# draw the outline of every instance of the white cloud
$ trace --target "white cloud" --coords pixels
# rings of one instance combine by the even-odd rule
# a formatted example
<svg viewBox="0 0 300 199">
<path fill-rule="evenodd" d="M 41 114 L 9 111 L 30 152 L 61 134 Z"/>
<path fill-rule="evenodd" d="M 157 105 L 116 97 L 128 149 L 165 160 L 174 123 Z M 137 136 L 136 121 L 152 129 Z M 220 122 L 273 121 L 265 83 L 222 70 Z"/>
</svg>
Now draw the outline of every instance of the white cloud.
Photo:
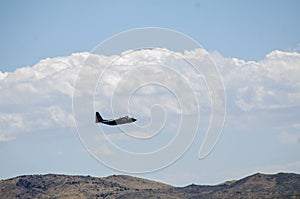
<svg viewBox="0 0 300 199">
<path fill-rule="evenodd" d="M 0 71 L 0 80 L 4 79 L 8 74 L 7 72 L 3 73 Z"/>
<path fill-rule="evenodd" d="M 17 137 L 18 134 L 48 130 L 64 127 L 71 127 L 73 124 L 73 118 L 71 112 L 71 99 L 73 91 L 73 86 L 80 64 L 86 57 L 89 53 L 79 53 L 66 57 L 47 58 L 41 61 L 32 67 L 26 67 L 20 68 L 13 72 L 1 73 L 0 86 L 1 97 L 0 102 L 1 111 L 0 116 L 0 132 L 10 137 Z"/>
<path fill-rule="evenodd" d="M 297 133 L 282 132 L 278 137 L 280 142 L 284 143 L 285 144 L 298 144 L 296 143 L 300 144 L 300 134 L 299 132 Z"/>
<path fill-rule="evenodd" d="M 295 52 L 288 52 L 274 51 L 269 53 L 264 60 L 257 62 L 252 62 L 254 61 L 247 62 L 233 58 L 224 58 L 217 54 L 212 54 L 212 57 L 216 60 L 216 64 L 220 66 L 222 75 L 227 89 L 229 93 L 228 95 L 229 99 L 234 101 L 239 108 L 243 110 L 260 109 L 267 109 L 280 108 L 300 105 L 299 95 L 300 91 L 300 84 L 299 80 L 300 68 L 300 54 Z"/>
<path fill-rule="evenodd" d="M 300 129 L 300 123 L 296 123 L 292 125 L 294 128 Z"/>
<path fill-rule="evenodd" d="M 46 58 L 33 66 L 20 68 L 13 72 L 0 72 L 0 106 L 1 110 L 0 117 L 0 140 L 10 141 L 20 133 L 35 131 L 42 131 L 47 129 L 73 126 L 72 109 L 72 96 L 77 73 L 85 59 L 89 57 L 87 64 L 91 73 L 96 73 L 110 61 L 115 60 L 114 64 L 108 68 L 96 90 L 96 109 L 104 109 L 105 114 L 110 115 L 110 98 L 114 92 L 114 88 L 118 85 L 120 101 L 125 97 L 127 91 L 139 84 L 155 78 L 155 81 L 160 81 L 169 88 L 176 90 L 178 96 L 187 101 L 195 94 L 198 98 L 201 110 L 211 108 L 209 102 L 209 95 L 203 79 L 197 75 L 194 69 L 186 65 L 185 61 L 181 59 L 182 54 L 171 52 L 165 49 L 153 51 L 149 50 L 123 53 L 123 57 L 115 56 L 109 57 L 87 53 L 76 53 L 66 57 Z M 235 58 L 225 58 L 219 54 L 215 53 L 210 54 L 219 69 L 225 84 L 229 113 L 233 117 L 239 118 L 240 113 L 258 110 L 271 110 L 283 108 L 300 106 L 300 83 L 299 79 L 300 69 L 300 54 L 295 52 L 289 52 L 273 51 L 267 55 L 265 59 L 259 62 L 247 61 Z M 180 114 L 180 107 L 171 92 L 163 89 L 158 85 L 146 86 L 137 91 L 132 99 L 136 106 L 129 105 L 131 113 L 148 116 L 150 107 L 155 104 L 163 104 L 169 116 Z M 201 48 L 194 51 L 187 51 L 183 54 L 195 63 L 205 60 Z M 185 115 L 196 108 L 196 104 L 191 103 L 182 108 Z M 116 106 L 124 109 L 124 104 L 120 103 Z M 188 89 L 189 85 L 194 90 L 192 94 Z M 88 89 L 84 92 L 94 92 L 94 89 Z M 168 67 L 154 67 L 161 64 Z M 138 67 L 146 64 L 148 68 Z M 88 82 L 87 85 L 96 84 L 93 82 Z M 170 69 L 175 70 L 170 73 Z"/>
<path fill-rule="evenodd" d="M 226 90 L 227 104 L 227 126 L 233 126 L 251 128 L 257 126 L 264 126 L 270 128 L 276 128 L 281 126 L 292 127 L 297 121 L 300 111 L 300 82 L 298 77 L 300 73 L 300 53 L 294 52 L 273 51 L 266 55 L 265 59 L 258 61 L 246 61 L 234 58 L 225 58 L 216 52 L 211 54 L 211 56 L 219 68 L 223 78 Z"/>
<path fill-rule="evenodd" d="M 56 155 L 59 156 L 64 156 L 65 153 L 63 152 L 65 151 L 59 150 L 57 152 L 56 150 Z"/>
<path fill-rule="evenodd" d="M 9 135 L 1 134 L 0 135 L 0 142 L 4 142 L 11 141 L 15 139 L 15 137 Z"/>
</svg>

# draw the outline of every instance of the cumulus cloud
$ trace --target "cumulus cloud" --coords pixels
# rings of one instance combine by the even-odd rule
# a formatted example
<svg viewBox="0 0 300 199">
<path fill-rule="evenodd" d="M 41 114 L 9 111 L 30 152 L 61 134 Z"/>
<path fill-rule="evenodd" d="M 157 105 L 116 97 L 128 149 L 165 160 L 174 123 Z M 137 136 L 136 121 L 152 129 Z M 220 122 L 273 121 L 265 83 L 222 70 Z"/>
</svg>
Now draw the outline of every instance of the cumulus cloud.
<svg viewBox="0 0 300 199">
<path fill-rule="evenodd" d="M 89 53 L 79 53 L 66 57 L 47 58 L 43 60 L 31 67 L 26 67 L 20 68 L 13 72 L 9 72 L 1 73 L 0 88 L 1 93 L 0 104 L 1 109 L 0 118 L 0 135 L 3 137 L 15 137 L 19 134 L 55 129 L 63 127 L 69 127 L 73 125 L 73 119 L 71 111 L 71 99 L 73 91 L 73 86 L 76 76 L 76 72 L 80 66 L 80 64 Z M 7 141 L 10 139 L 0 139 L 3 141 Z"/>
<path fill-rule="evenodd" d="M 128 51 L 119 56 L 117 55 L 111 56 L 95 55 L 88 53 L 76 53 L 66 57 L 47 58 L 30 67 L 22 67 L 13 72 L 0 72 L 0 106 L 1 110 L 0 117 L 0 141 L 11 141 L 20 134 L 34 131 L 40 132 L 57 128 L 73 128 L 72 97 L 78 71 L 85 61 L 85 67 L 89 67 L 88 71 L 92 74 L 104 69 L 108 63 L 112 63 L 104 74 L 99 74 L 99 81 L 96 88 L 88 88 L 83 92 L 95 92 L 95 106 L 106 114 L 110 115 L 110 99 L 113 94 L 122 99 L 129 90 L 145 83 L 143 87 L 137 88 L 128 105 L 130 112 L 149 119 L 149 109 L 156 104 L 163 104 L 166 112 L 174 117 L 180 113 L 187 114 L 198 107 L 196 103 L 191 103 L 182 108 L 176 97 L 182 97 L 182 101 L 188 101 L 195 94 L 198 100 L 200 109 L 209 112 L 210 108 L 210 95 L 202 77 L 182 59 L 183 54 L 195 63 L 204 61 L 202 48 L 181 53 L 169 51 L 165 49 L 153 51 L 149 49 L 138 51 Z M 243 60 L 235 58 L 226 58 L 217 53 L 209 53 L 220 72 L 226 89 L 228 112 L 238 118 L 239 114 L 265 110 L 266 111 L 300 106 L 300 83 L 299 79 L 300 69 L 300 54 L 295 52 L 272 51 L 263 60 L 256 62 Z M 151 78 L 161 82 L 166 88 L 156 84 L 149 84 Z M 96 82 L 87 82 L 86 86 L 94 84 Z M 123 104 L 119 104 L 120 109 L 124 108 Z M 193 94 L 187 89 L 192 88 Z M 177 93 L 173 95 L 174 89 Z M 165 67 L 156 67 L 160 65 Z"/>
<path fill-rule="evenodd" d="M 295 52 L 289 52 L 273 51 L 267 55 L 265 59 L 259 62 L 249 61 L 248 62 L 234 58 L 223 58 L 222 56 L 215 54 L 212 55 L 214 59 L 221 68 L 221 72 L 227 88 L 232 96 L 234 96 L 233 102 L 241 109 L 246 111 L 253 109 L 271 109 L 295 106 L 299 106 L 299 102 L 300 84 L 298 80 L 298 76 L 300 72 L 299 62 L 300 58 L 300 54 Z"/>
</svg>

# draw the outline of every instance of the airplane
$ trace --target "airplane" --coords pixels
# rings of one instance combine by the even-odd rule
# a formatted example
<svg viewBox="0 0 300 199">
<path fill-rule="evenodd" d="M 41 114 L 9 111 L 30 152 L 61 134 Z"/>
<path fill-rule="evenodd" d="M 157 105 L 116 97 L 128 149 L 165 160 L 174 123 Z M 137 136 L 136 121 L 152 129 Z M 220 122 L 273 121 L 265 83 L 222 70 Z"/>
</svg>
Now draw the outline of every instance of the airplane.
<svg viewBox="0 0 300 199">
<path fill-rule="evenodd" d="M 95 121 L 97 123 L 102 123 L 108 125 L 117 125 L 129 123 L 135 122 L 138 119 L 127 117 L 129 116 L 125 116 L 114 120 L 104 120 L 101 116 L 99 112 L 96 112 L 96 116 Z"/>
</svg>

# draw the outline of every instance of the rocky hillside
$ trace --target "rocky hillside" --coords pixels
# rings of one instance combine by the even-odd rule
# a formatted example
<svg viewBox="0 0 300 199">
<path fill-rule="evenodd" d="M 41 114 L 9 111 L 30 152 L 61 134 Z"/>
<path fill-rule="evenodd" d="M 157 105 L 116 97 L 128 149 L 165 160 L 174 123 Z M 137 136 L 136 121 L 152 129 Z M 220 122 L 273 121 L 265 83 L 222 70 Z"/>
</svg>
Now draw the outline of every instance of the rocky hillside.
<svg viewBox="0 0 300 199">
<path fill-rule="evenodd" d="M 279 173 L 275 175 L 256 174 L 236 181 L 232 181 L 213 186 L 195 185 L 191 185 L 184 187 L 175 187 L 161 183 L 144 179 L 122 175 L 116 175 L 103 178 L 98 178 L 87 176 L 73 176 L 49 174 L 47 175 L 33 175 L 21 176 L 10 179 L 0 181 L 0 199 L 9 198 L 295 198 L 300 199 L 300 174 Z"/>
</svg>

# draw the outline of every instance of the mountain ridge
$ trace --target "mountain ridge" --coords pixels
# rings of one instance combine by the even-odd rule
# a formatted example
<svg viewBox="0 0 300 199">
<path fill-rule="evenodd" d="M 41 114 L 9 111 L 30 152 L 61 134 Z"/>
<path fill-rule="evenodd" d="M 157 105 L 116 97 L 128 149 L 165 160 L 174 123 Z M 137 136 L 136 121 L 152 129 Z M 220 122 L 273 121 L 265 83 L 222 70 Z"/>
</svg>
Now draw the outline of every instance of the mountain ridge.
<svg viewBox="0 0 300 199">
<path fill-rule="evenodd" d="M 125 175 L 114 175 L 106 177 L 99 177 L 56 174 L 32 175 L 23 175 L 3 180 L 0 180 L 0 198 L 80 198 L 159 198 L 295 198 L 300 199 L 300 174 L 290 173 L 264 174 L 257 173 L 238 180 L 234 180 L 215 185 L 199 185 L 193 184 L 182 187 L 177 187 L 151 180 Z"/>
</svg>

